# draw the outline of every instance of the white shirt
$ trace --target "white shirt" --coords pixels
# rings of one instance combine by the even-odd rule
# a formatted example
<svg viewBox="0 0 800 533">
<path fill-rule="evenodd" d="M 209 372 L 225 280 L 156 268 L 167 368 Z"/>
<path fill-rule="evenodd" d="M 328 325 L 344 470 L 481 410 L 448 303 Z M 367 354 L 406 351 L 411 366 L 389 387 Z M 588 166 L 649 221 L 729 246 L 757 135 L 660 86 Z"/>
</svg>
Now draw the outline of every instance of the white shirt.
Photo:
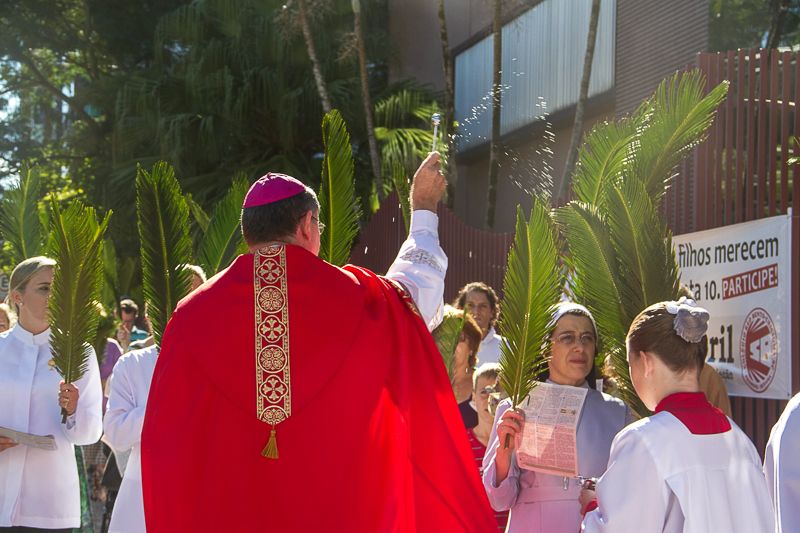
<svg viewBox="0 0 800 533">
<path fill-rule="evenodd" d="M 151 346 L 127 353 L 115 365 L 110 381 L 110 390 L 106 413 L 104 419 L 105 441 L 114 449 L 115 453 L 131 450 L 119 492 L 114 507 L 108 533 L 121 533 L 146 532 L 145 528 L 141 476 L 140 447 L 141 434 L 150 386 L 157 360 L 158 350 L 156 346 Z"/>
<path fill-rule="evenodd" d="M 416 210 L 412 212 L 409 235 L 401 247 L 395 260 L 385 276 L 402 284 L 409 292 L 430 332 L 439 324 L 443 317 L 443 296 L 448 259 L 439 244 L 438 231 L 438 217 L 435 213 L 425 210 Z"/>
<path fill-rule="evenodd" d="M 491 327 L 480 344 L 477 356 L 478 358 L 478 364 L 491 363 L 499 363 L 501 352 L 500 348 L 503 337 L 497 334 L 494 327 Z"/>
<path fill-rule="evenodd" d="M 629 425 L 616 436 L 612 445 L 607 469 L 597 484 L 598 509 L 586 514 L 582 527 L 583 532 L 627 533 L 634 532 L 660 533 L 707 533 L 716 531 L 730 533 L 771 533 L 773 529 L 773 515 L 759 457 L 748 437 L 731 421 L 731 429 L 723 434 L 694 435 L 673 415 L 665 411 Z"/>
<path fill-rule="evenodd" d="M 74 383 L 80 394 L 76 412 L 62 425 L 58 396 L 61 377 L 48 363 L 52 357 L 50 347 L 50 329 L 34 336 L 18 324 L 0 337 L 0 426 L 37 435 L 54 435 L 57 447 L 53 452 L 20 445 L 0 452 L 0 527 L 19 526 L 52 529 L 80 527 L 80 503 L 79 480 L 73 445 L 87 445 L 96 442 L 102 434 L 102 394 L 97 359 L 93 348 L 88 359 L 88 370 L 81 379 Z"/>
<path fill-rule="evenodd" d="M 776 533 L 792 533 L 800 531 L 800 393 L 790 400 L 781 416 L 771 432 L 765 453 L 764 464 L 764 471 L 776 515 Z"/>
</svg>

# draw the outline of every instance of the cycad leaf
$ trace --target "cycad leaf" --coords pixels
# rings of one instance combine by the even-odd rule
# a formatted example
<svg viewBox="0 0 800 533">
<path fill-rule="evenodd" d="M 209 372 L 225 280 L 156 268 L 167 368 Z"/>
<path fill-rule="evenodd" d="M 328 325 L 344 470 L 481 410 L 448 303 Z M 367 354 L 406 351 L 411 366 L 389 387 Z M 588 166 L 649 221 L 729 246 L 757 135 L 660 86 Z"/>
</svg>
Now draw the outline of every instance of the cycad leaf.
<svg viewBox="0 0 800 533">
<path fill-rule="evenodd" d="M 704 96 L 706 80 L 704 76 L 698 69 L 685 73 L 676 73 L 673 77 L 662 81 L 650 102 L 650 108 L 645 118 L 645 123 L 638 137 L 636 157 L 630 171 L 633 176 L 644 184 L 648 193 L 657 205 L 662 197 L 678 163 L 691 153 L 694 148 L 703 141 L 706 132 L 714 120 L 717 108 L 725 98 L 730 83 L 725 80 Z"/>
<path fill-rule="evenodd" d="M 616 281 L 617 263 L 616 252 L 612 245 L 607 227 L 598 210 L 592 205 L 574 201 L 557 211 L 557 219 L 562 227 L 569 250 L 565 258 L 572 271 L 569 281 L 570 290 L 576 301 L 586 306 L 592 313 L 597 323 L 600 334 L 606 339 L 623 339 L 626 333 L 622 325 L 624 321 L 620 300 L 620 292 Z"/>
<path fill-rule="evenodd" d="M 18 185 L 3 192 L 2 203 L 0 203 L 0 235 L 11 244 L 11 259 L 13 264 L 17 264 L 25 259 L 39 255 L 43 244 L 40 217 L 37 204 L 39 199 L 41 183 L 39 172 L 26 166 L 21 169 Z"/>
<path fill-rule="evenodd" d="M 573 181 L 573 188 L 577 201 L 598 205 L 602 203 L 605 189 L 609 184 L 616 183 L 620 177 L 629 154 L 631 143 L 635 140 L 636 124 L 632 119 L 623 119 L 615 123 L 605 123 L 596 127 L 586 136 L 585 141 L 580 150 Z"/>
<path fill-rule="evenodd" d="M 408 233 L 410 226 L 411 213 L 410 196 L 410 183 L 405 168 L 397 162 L 393 167 L 391 175 L 394 187 L 397 194 L 406 231 Z"/>
<path fill-rule="evenodd" d="M 103 238 L 108 225 L 110 213 L 98 224 L 94 209 L 74 200 L 65 212 L 61 211 L 55 198 L 50 198 L 51 218 L 49 253 L 57 263 L 51 296 L 48 303 L 51 332 L 51 347 L 54 365 L 65 381 L 71 383 L 81 378 L 86 371 L 90 354 L 90 342 L 94 340 L 99 317 L 96 307 L 103 280 Z"/>
<path fill-rule="evenodd" d="M 193 218 L 204 234 L 207 230 L 210 222 L 210 217 L 190 194 L 186 194 L 186 200 Z"/>
<path fill-rule="evenodd" d="M 168 321 L 178 302 L 190 291 L 190 272 L 184 267 L 191 262 L 191 243 L 188 233 L 189 210 L 171 166 L 164 162 L 155 163 L 150 173 L 139 167 L 136 180 L 138 227 L 140 235 L 144 298 L 148 305 L 148 311 L 156 344 L 160 345 L 162 336 Z"/>
<path fill-rule="evenodd" d="M 321 236 L 320 257 L 330 263 L 339 266 L 346 264 L 349 259 L 353 242 L 357 234 L 360 212 L 355 194 L 354 175 L 354 165 L 351 145 L 345 122 L 337 110 L 333 110 L 324 117 L 322 124 L 322 134 L 325 147 L 320 194 L 320 207 L 319 220 L 327 227 Z"/>
<path fill-rule="evenodd" d="M 526 223 L 522 209 L 518 205 L 515 241 L 509 256 L 504 282 L 503 314 L 498 325 L 504 340 L 501 345 L 501 383 L 504 391 L 508 393 L 514 406 L 518 406 L 527 396 L 535 384 L 535 378 L 546 363 L 543 352 L 546 342 L 547 325 L 549 321 L 549 308 L 558 301 L 563 281 L 560 269 L 556 268 L 558 258 L 553 222 L 545 202 L 534 197 L 530 220 Z"/>
<path fill-rule="evenodd" d="M 198 253 L 198 260 L 207 274 L 211 276 L 225 268 L 241 253 L 246 253 L 247 248 L 240 229 L 240 217 L 243 201 L 249 187 L 247 180 L 242 174 L 235 178 L 229 191 L 217 205 L 205 231 Z"/>
<path fill-rule="evenodd" d="M 466 315 L 463 311 L 447 305 L 444 310 L 444 315 L 441 324 L 431 333 L 435 341 L 452 382 L 454 375 L 454 368 L 455 352 L 461 336 L 466 320 Z"/>
<path fill-rule="evenodd" d="M 611 187 L 609 192 L 608 221 L 611 241 L 617 253 L 618 286 L 623 309 L 626 331 L 635 316 L 648 305 L 673 298 L 677 292 L 678 284 L 678 275 L 673 254 L 666 251 L 665 246 L 666 227 L 646 191 L 643 183 L 636 180 L 628 180 L 618 186 Z"/>
</svg>

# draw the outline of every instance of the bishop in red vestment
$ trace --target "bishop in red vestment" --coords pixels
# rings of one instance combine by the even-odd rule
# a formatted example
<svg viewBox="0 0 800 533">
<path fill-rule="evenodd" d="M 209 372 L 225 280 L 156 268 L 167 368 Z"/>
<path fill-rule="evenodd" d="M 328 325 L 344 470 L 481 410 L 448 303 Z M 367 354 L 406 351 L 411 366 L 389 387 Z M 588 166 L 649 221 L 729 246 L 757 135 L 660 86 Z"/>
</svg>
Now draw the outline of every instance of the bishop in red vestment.
<svg viewBox="0 0 800 533">
<path fill-rule="evenodd" d="M 252 253 L 243 256 L 180 303 L 166 330 L 151 387 L 142 435 L 142 479 L 147 531 L 153 533 L 222 531 L 331 532 L 492 531 L 496 526 L 474 465 L 445 368 L 414 300 L 426 288 L 403 286 L 414 274 L 395 276 L 401 283 L 353 266 L 338 268 L 319 259 L 318 205 L 314 193 L 292 178 L 271 173 L 254 183 L 244 203 L 242 227 Z M 430 155 L 417 172 L 412 200 L 416 215 L 435 210 L 444 188 L 437 154 Z M 436 256 L 411 244 L 397 261 L 443 269 Z"/>
</svg>

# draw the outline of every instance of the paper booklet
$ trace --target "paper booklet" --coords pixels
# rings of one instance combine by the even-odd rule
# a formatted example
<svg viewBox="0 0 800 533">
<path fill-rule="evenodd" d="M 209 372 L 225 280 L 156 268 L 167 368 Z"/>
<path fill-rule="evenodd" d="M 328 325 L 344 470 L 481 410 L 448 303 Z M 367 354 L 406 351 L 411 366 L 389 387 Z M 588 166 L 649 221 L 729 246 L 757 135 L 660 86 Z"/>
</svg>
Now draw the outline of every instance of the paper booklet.
<svg viewBox="0 0 800 533">
<path fill-rule="evenodd" d="M 56 442 L 53 435 L 42 436 L 21 432 L 6 428 L 0 426 L 0 436 L 7 437 L 20 444 L 35 448 L 46 450 L 56 450 L 57 448 Z"/>
<path fill-rule="evenodd" d="M 539 382 L 522 405 L 525 416 L 525 422 L 522 433 L 517 438 L 517 462 L 521 468 L 554 475 L 574 477 L 578 475 L 578 466 L 576 438 L 577 426 L 588 389 Z"/>
</svg>

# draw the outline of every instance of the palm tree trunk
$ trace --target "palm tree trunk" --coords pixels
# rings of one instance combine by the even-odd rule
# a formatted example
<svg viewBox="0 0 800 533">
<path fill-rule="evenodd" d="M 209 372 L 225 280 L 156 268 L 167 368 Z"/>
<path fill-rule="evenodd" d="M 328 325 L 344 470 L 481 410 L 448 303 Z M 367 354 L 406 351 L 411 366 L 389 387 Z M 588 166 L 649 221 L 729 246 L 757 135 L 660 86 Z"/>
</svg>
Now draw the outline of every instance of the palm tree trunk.
<svg viewBox="0 0 800 533">
<path fill-rule="evenodd" d="M 492 97 L 492 118 L 489 161 L 489 182 L 488 187 L 486 224 L 487 228 L 494 228 L 495 222 L 496 200 L 496 192 L 500 163 L 499 159 L 500 153 L 501 98 L 502 68 L 502 0 L 494 0 L 493 29 L 493 74 Z"/>
<path fill-rule="evenodd" d="M 595 47 L 601 0 L 593 0 L 592 3 L 588 35 L 579 95 L 576 107 L 571 139 L 566 163 L 553 200 L 557 202 L 566 194 L 578 157 L 579 144 L 582 138 L 585 106 L 588 95 L 593 60 Z"/>
<path fill-rule="evenodd" d="M 309 22 L 307 9 L 305 0 L 298 0 L 298 8 L 301 26 L 307 48 L 308 55 L 312 65 L 312 69 L 324 113 L 326 114 L 330 112 L 332 108 L 331 102 L 327 90 L 320 63 L 317 54 Z"/>
<path fill-rule="evenodd" d="M 771 0 L 770 5 L 770 10 L 772 14 L 771 22 L 766 45 L 767 49 L 777 48 L 779 46 L 783 31 L 784 22 L 789 5 L 788 0 Z"/>
<path fill-rule="evenodd" d="M 364 108 L 370 157 L 373 173 L 375 177 L 376 190 L 379 199 L 383 198 L 383 183 L 381 169 L 381 164 L 377 144 L 374 133 L 374 112 L 370 95 L 369 82 L 366 57 L 366 48 L 363 33 L 360 4 L 360 0 L 352 0 L 352 5 L 354 16 L 354 29 L 357 42 L 359 67 L 360 71 L 362 98 Z"/>
<path fill-rule="evenodd" d="M 457 167 L 453 159 L 454 151 L 454 136 L 455 130 L 454 121 L 455 112 L 454 105 L 454 85 L 453 60 L 448 38 L 444 0 L 439 0 L 439 7 L 438 12 L 442 50 L 443 70 L 445 81 L 444 106 L 444 119 L 442 125 L 442 136 L 446 145 L 444 149 L 448 164 L 446 169 L 447 187 L 447 206 L 453 209 L 455 197 L 455 184 L 457 180 Z"/>
</svg>

